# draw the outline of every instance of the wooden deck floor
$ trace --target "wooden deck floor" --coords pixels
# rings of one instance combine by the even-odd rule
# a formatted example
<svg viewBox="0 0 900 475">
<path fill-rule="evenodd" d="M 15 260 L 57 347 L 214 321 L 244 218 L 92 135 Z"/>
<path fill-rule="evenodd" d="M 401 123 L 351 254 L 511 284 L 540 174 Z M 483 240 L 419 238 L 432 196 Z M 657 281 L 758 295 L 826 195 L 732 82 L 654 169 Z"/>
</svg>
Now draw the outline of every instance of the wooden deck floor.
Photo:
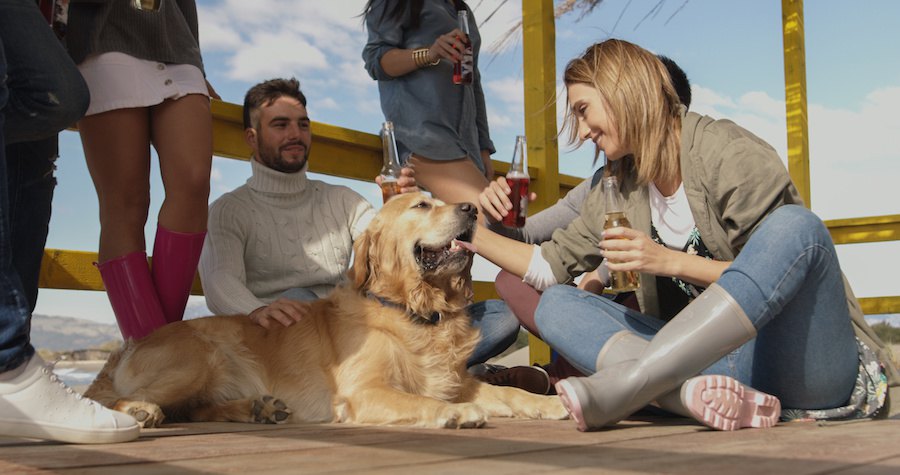
<svg viewBox="0 0 900 475">
<path fill-rule="evenodd" d="M 837 424 L 792 423 L 765 430 L 715 432 L 681 419 L 625 421 L 615 429 L 589 433 L 576 432 L 572 421 L 531 421 L 494 419 L 486 428 L 475 430 L 434 430 L 393 427 L 367 427 L 338 424 L 269 426 L 245 424 L 205 423 L 171 425 L 165 428 L 144 431 L 138 441 L 114 445 L 82 446 L 0 438 L 0 473 L 135 474 L 164 473 L 242 473 L 257 474 L 306 473 L 379 473 L 402 474 L 464 473 L 468 474 L 581 473 L 687 473 L 900 474 L 900 419 Z"/>
</svg>

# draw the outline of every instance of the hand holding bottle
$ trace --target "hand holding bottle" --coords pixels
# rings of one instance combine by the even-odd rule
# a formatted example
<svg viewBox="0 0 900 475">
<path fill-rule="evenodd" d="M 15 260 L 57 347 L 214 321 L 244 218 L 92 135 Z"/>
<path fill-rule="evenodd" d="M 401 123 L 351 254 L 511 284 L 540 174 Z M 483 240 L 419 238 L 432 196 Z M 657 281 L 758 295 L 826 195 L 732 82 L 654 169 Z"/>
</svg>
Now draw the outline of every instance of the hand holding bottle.
<svg viewBox="0 0 900 475">
<path fill-rule="evenodd" d="M 423 191 L 418 186 L 416 181 L 414 168 L 410 167 L 402 167 L 400 171 L 400 175 L 396 182 L 400 189 L 400 193 L 406 193 L 419 192 Z M 380 187 L 384 181 L 384 179 L 380 174 L 374 178 L 375 183 Z"/>
<path fill-rule="evenodd" d="M 493 181 L 483 190 L 479 196 L 479 201 L 482 209 L 485 213 L 486 218 L 490 224 L 501 222 L 511 212 L 513 205 L 509 197 L 511 190 L 507 181 L 506 177 L 498 177 Z M 534 201 L 537 197 L 536 193 L 531 192 L 528 197 L 529 202 Z"/>
<path fill-rule="evenodd" d="M 438 37 L 432 45 L 428 48 L 429 52 L 429 58 L 434 59 L 445 59 L 451 62 L 455 63 L 460 60 L 468 40 L 467 36 L 460 29 L 456 28 Z"/>
<path fill-rule="evenodd" d="M 619 240 L 623 241 L 627 240 L 631 225 L 624 212 L 623 201 L 616 176 L 605 176 L 602 181 L 602 187 L 606 209 L 603 238 L 600 244 L 602 255 L 606 258 L 610 276 L 610 289 L 615 292 L 629 292 L 640 288 L 640 274 L 630 267 L 625 268 L 624 264 L 630 256 L 625 255 L 621 250 L 615 250 L 615 242 L 613 248 L 609 248 L 609 241 Z M 613 230 L 618 232 L 609 232 Z"/>
<path fill-rule="evenodd" d="M 674 258 L 684 253 L 667 249 L 655 242 L 646 234 L 638 230 L 622 227 L 615 227 L 603 231 L 600 246 L 602 255 L 607 258 L 609 271 L 633 271 L 653 275 L 673 276 L 681 274 L 675 269 L 670 267 L 679 261 Z"/>
</svg>

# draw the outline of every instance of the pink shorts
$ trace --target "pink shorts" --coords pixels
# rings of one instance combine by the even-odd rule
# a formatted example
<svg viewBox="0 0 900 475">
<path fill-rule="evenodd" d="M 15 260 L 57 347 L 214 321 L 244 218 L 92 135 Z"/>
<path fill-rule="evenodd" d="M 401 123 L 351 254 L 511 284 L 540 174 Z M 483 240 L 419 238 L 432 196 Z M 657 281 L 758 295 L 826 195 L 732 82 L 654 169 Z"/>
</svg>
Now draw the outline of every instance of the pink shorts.
<svg viewBox="0 0 900 475">
<path fill-rule="evenodd" d="M 88 84 L 91 97 L 90 105 L 85 115 L 91 115 L 117 109 L 147 107 L 159 104 L 168 99 L 177 99 L 190 94 L 208 95 L 205 79 L 201 70 L 195 66 L 183 64 L 168 64 L 139 59 L 123 53 L 109 52 L 90 57 L 77 66 Z"/>
</svg>

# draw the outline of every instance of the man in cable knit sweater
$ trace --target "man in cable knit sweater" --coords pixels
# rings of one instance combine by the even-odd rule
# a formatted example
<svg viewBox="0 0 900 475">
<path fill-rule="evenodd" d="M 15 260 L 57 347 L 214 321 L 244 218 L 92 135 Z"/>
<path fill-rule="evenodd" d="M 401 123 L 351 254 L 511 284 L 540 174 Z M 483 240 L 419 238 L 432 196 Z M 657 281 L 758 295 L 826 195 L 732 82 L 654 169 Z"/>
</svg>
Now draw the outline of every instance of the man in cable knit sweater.
<svg viewBox="0 0 900 475">
<path fill-rule="evenodd" d="M 373 207 L 361 196 L 348 188 L 309 179 L 306 172 L 311 140 L 310 121 L 306 109 L 306 100 L 296 79 L 275 79 L 258 84 L 248 91 L 244 105 L 245 137 L 253 152 L 250 162 L 252 173 L 246 184 L 220 197 L 210 206 L 208 235 L 201 255 L 200 272 L 208 307 L 216 314 L 248 314 L 253 321 L 268 329 L 274 321 L 286 326 L 302 318 L 304 306 L 298 301 L 316 299 L 329 293 L 340 280 L 349 266 L 353 240 L 363 232 L 375 214 Z M 409 169 L 401 182 L 408 190 L 416 188 Z"/>
<path fill-rule="evenodd" d="M 312 138 L 305 98 L 296 79 L 272 79 L 249 89 L 244 102 L 245 137 L 253 152 L 251 163 L 252 175 L 245 184 L 219 198 L 210 206 L 208 231 L 199 266 L 208 307 L 216 314 L 248 314 L 253 321 L 266 328 L 290 325 L 303 317 L 305 306 L 301 301 L 324 297 L 340 282 L 350 264 L 353 242 L 365 229 L 375 214 L 373 207 L 361 196 L 348 188 L 308 179 L 306 165 Z M 480 362 L 501 352 L 516 339 L 519 323 L 501 300 L 474 303 L 470 308 L 473 324 L 482 331 L 482 339 L 471 362 Z M 403 192 L 418 191 L 412 170 L 404 167 L 400 182 Z"/>
</svg>

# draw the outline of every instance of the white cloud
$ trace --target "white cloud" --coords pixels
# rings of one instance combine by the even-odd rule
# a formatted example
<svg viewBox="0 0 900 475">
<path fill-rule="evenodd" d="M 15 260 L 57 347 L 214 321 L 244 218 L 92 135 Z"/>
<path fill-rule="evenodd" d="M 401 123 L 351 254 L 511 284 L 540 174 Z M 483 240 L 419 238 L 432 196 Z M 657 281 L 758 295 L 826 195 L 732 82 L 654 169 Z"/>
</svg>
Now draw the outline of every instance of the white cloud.
<svg viewBox="0 0 900 475">
<path fill-rule="evenodd" d="M 365 2 L 321 2 L 309 0 L 258 0 L 251 2 L 236 0 L 224 0 L 201 4 L 199 13 L 202 47 L 206 53 L 224 52 L 225 75 L 231 79 L 253 82 L 265 77 L 295 75 L 299 77 L 309 77 L 311 71 L 332 70 L 339 72 L 339 79 L 358 91 L 365 90 L 365 80 L 369 80 L 362 67 L 361 50 L 366 38 L 358 15 Z"/>
<path fill-rule="evenodd" d="M 485 95 L 489 94 L 494 98 L 509 104 L 518 105 L 521 107 L 524 101 L 524 83 L 522 78 L 507 77 L 488 81 L 484 83 L 483 87 Z"/>
<path fill-rule="evenodd" d="M 328 109 L 334 110 L 339 108 L 338 104 L 332 97 L 328 97 L 317 98 L 316 105 L 317 108 Z"/>
<path fill-rule="evenodd" d="M 516 0 L 502 2 L 498 0 L 489 0 L 480 2 L 469 2 L 478 25 L 479 33 L 482 39 L 482 55 L 489 53 L 493 54 L 505 51 L 513 46 L 521 43 L 521 27 L 516 31 L 509 41 L 503 43 L 503 48 L 497 48 L 499 45 L 498 41 L 506 37 L 508 33 L 521 19 L 521 2 Z"/>
<path fill-rule="evenodd" d="M 221 182 L 223 178 L 223 174 L 222 170 L 218 167 L 214 165 L 211 168 L 211 183 L 214 183 Z"/>
<path fill-rule="evenodd" d="M 506 115 L 498 114 L 490 110 L 488 112 L 488 122 L 491 128 L 502 128 L 512 126 L 514 122 L 512 118 Z"/>
<path fill-rule="evenodd" d="M 299 35 L 291 32 L 273 33 L 265 32 L 251 36 L 251 43 L 240 48 L 226 61 L 231 68 L 227 74 L 230 78 L 247 81 L 255 81 L 265 77 L 296 75 L 303 70 L 310 69 L 316 70 L 325 68 L 328 64 L 325 55 Z"/>
<path fill-rule="evenodd" d="M 780 100 L 773 99 L 764 92 L 754 91 L 743 94 L 738 100 L 738 107 L 754 113 L 760 114 L 764 116 L 783 119 L 785 115 L 785 102 Z"/>
<path fill-rule="evenodd" d="M 692 96 L 691 105 L 690 109 L 702 114 L 707 114 L 711 111 L 715 111 L 717 108 L 722 106 L 731 108 L 735 107 L 735 103 L 731 99 L 705 87 L 693 84 L 691 88 Z"/>
</svg>

